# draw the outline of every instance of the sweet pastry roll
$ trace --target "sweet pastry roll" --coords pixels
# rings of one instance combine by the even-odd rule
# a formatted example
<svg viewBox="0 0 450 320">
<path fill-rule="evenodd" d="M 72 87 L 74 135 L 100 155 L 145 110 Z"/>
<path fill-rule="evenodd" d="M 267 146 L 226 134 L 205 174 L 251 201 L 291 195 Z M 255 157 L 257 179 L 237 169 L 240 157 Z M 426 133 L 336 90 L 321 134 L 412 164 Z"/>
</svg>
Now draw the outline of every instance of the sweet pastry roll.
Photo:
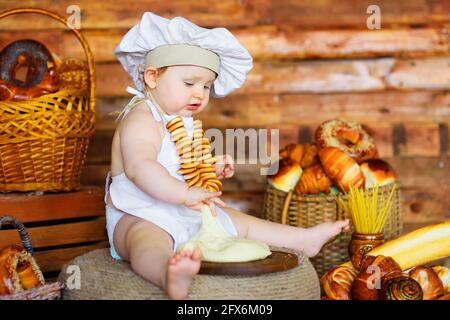
<svg viewBox="0 0 450 320">
<path fill-rule="evenodd" d="M 365 188 L 372 188 L 377 185 L 382 186 L 394 183 L 396 179 L 396 174 L 392 168 L 387 162 L 380 159 L 371 159 L 360 164 L 360 167 L 365 179 Z"/>
<path fill-rule="evenodd" d="M 383 256 L 381 255 L 377 256 L 365 255 L 361 261 L 359 273 L 352 285 L 351 290 L 351 295 L 354 300 L 376 300 L 380 299 L 380 292 L 382 277 L 387 274 L 392 273 L 401 273 L 402 269 L 396 261 L 390 257 Z"/>
<path fill-rule="evenodd" d="M 287 192 L 294 189 L 298 182 L 302 173 L 302 169 L 299 163 L 295 162 L 288 158 L 279 160 L 279 167 L 277 172 L 273 175 L 268 176 L 268 182 L 277 189 L 282 191 Z"/>
<path fill-rule="evenodd" d="M 320 283 L 324 292 L 329 299 L 336 300 L 351 300 L 351 296 L 350 292 L 352 284 L 354 280 L 358 274 L 357 270 L 351 267 L 343 266 L 339 266 L 331 269 L 320 279 Z"/>
<path fill-rule="evenodd" d="M 18 293 L 28 289 L 36 287 L 45 284 L 45 281 L 43 275 L 34 259 L 29 252 L 18 246 L 8 246 L 0 252 L 0 295 L 4 295 Z"/>
<path fill-rule="evenodd" d="M 409 271 L 409 276 L 413 279 L 417 281 L 420 285 L 423 291 L 423 300 L 433 300 L 444 294 L 444 287 L 442 282 L 437 273 L 431 268 L 423 266 L 418 266 L 413 268 L 413 269 Z"/>
<path fill-rule="evenodd" d="M 321 149 L 329 147 L 334 147 L 339 149 L 356 160 L 359 164 L 370 159 L 378 157 L 378 152 L 374 142 L 368 133 L 364 130 L 360 124 L 349 120 L 339 119 L 334 120 L 330 120 L 323 123 L 317 128 L 315 135 L 315 140 L 320 150 Z"/>
<path fill-rule="evenodd" d="M 379 291 L 379 298 L 382 300 L 423 300 L 423 291 L 421 287 L 418 282 L 414 279 L 400 272 L 392 272 L 385 275 L 382 279 L 381 283 L 381 287 Z"/>
</svg>

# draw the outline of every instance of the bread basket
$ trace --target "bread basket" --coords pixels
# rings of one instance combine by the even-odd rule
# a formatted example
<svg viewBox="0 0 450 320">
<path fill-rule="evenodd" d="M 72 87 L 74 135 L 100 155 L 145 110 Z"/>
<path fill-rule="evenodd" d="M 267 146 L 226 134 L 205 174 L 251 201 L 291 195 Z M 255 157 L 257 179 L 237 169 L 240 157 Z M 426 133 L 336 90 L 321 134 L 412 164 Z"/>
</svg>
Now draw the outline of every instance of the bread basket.
<svg viewBox="0 0 450 320">
<path fill-rule="evenodd" d="M 62 283 L 58 282 L 53 282 L 36 287 L 31 289 L 25 290 L 21 292 L 8 295 L 0 295 L 0 300 L 55 300 L 61 298 L 61 292 L 65 287 Z M 4 216 L 0 218 L 0 230 L 3 224 L 12 224 L 17 230 L 19 234 L 24 248 L 28 252 L 33 256 L 34 254 L 30 238 L 28 233 L 24 225 L 14 217 L 10 216 Z"/>
<path fill-rule="evenodd" d="M 277 189 L 267 183 L 264 200 L 263 215 L 265 219 L 276 222 L 293 226 L 308 228 L 324 222 L 331 222 L 348 218 L 347 214 L 338 206 L 337 199 L 337 195 L 327 195 L 323 194 L 315 195 L 302 195 L 295 193 L 292 189 L 289 193 Z M 323 247 L 319 254 L 310 259 L 317 272 L 321 276 L 333 267 L 345 262 L 349 260 L 348 247 L 354 227 L 351 223 L 351 231 L 342 233 Z M 383 230 L 385 241 L 398 237 L 402 233 L 403 223 L 401 209 L 401 195 L 400 186 L 397 180 L 393 198 L 392 208 L 387 218 L 386 224 Z M 378 194 L 379 199 L 387 200 L 394 184 L 379 187 Z"/>
<path fill-rule="evenodd" d="M 87 88 L 73 89 L 62 89 L 52 94 L 47 94 L 25 101 L 0 101 L 0 192 L 23 191 L 65 191 L 78 190 L 80 186 L 80 177 L 90 138 L 94 132 L 95 118 L 95 99 L 94 62 L 92 53 L 86 40 L 78 30 L 70 29 L 80 42 L 82 46 L 87 59 L 88 71 Z M 50 17 L 66 25 L 66 19 L 47 10 L 34 8 L 14 9 L 0 12 L 0 19 L 13 15 L 35 13 Z"/>
</svg>

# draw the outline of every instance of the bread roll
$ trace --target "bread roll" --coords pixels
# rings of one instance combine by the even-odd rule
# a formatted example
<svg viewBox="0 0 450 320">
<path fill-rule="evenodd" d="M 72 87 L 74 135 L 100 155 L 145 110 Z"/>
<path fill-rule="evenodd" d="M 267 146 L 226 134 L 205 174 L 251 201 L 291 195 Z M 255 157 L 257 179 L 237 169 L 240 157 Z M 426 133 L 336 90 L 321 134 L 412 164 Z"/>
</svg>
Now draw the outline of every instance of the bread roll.
<svg viewBox="0 0 450 320">
<path fill-rule="evenodd" d="M 419 283 L 423 291 L 423 300 L 433 300 L 444 294 L 444 289 L 443 284 L 436 272 L 431 268 L 423 266 L 418 266 L 409 271 L 409 276 L 415 280 Z"/>
<path fill-rule="evenodd" d="M 300 165 L 296 162 L 292 161 L 291 159 L 287 158 L 288 159 L 283 159 L 279 161 L 279 167 L 277 173 L 268 177 L 268 182 L 277 189 L 282 191 L 287 192 L 294 189 L 299 180 L 302 173 L 302 169 Z"/>
<path fill-rule="evenodd" d="M 353 282 L 357 275 L 357 270 L 351 267 L 338 266 L 332 269 L 327 272 L 320 280 L 321 285 L 324 292 L 327 298 L 333 300 L 351 300 L 350 290 Z"/>
<path fill-rule="evenodd" d="M 357 164 L 355 160 L 339 149 L 334 147 L 327 147 L 319 151 L 319 158 L 326 173 L 338 186 L 342 191 L 348 192 L 351 186 L 357 188 L 364 186 L 364 177 L 359 165 Z"/>
<path fill-rule="evenodd" d="M 387 162 L 380 159 L 371 159 L 361 164 L 360 163 L 360 167 L 365 179 L 365 188 L 373 188 L 377 184 L 381 186 L 387 185 L 395 182 L 396 178 L 396 175 L 391 166 Z"/>
<path fill-rule="evenodd" d="M 330 180 L 326 175 L 321 165 L 320 164 L 316 164 L 303 170 L 303 173 L 295 189 L 297 193 L 304 194 L 311 194 L 328 193 L 330 192 L 330 188 L 332 184 Z"/>
<path fill-rule="evenodd" d="M 353 283 L 351 289 L 352 298 L 356 300 L 376 300 L 380 299 L 380 293 L 382 277 L 383 276 L 389 273 L 401 273 L 402 270 L 396 261 L 390 257 L 382 256 L 383 255 L 375 256 L 367 255 L 362 258 L 360 268 L 361 266 L 360 272 Z"/>
</svg>

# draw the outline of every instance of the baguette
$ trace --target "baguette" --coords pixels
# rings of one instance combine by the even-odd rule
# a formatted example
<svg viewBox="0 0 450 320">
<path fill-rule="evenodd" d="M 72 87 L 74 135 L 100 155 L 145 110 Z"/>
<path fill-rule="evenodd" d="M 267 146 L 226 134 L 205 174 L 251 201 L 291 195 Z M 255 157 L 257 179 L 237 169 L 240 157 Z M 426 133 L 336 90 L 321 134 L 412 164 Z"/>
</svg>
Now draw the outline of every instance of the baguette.
<svg viewBox="0 0 450 320">
<path fill-rule="evenodd" d="M 420 265 L 424 265 L 433 261 L 442 259 L 450 256 L 450 220 L 442 223 L 431 225 L 418 229 L 387 242 L 371 250 L 368 254 L 372 256 L 376 256 L 380 255 L 392 257 L 400 266 L 404 270 Z M 349 261 L 342 266 L 352 267 L 352 263 Z"/>
</svg>

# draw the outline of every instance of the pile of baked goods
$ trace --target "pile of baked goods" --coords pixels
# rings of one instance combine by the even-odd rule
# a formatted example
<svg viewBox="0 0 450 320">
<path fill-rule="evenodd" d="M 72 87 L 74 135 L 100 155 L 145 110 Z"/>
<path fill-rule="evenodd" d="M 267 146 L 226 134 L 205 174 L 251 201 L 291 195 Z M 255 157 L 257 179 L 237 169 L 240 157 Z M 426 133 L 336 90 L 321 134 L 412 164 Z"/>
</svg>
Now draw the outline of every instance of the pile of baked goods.
<svg viewBox="0 0 450 320">
<path fill-rule="evenodd" d="M 15 294 L 45 284 L 44 277 L 39 267 L 34 259 L 29 252 L 17 245 L 13 245 L 5 248 L 0 251 L 0 295 L 4 295 Z"/>
<path fill-rule="evenodd" d="M 222 186 L 221 182 L 217 177 L 215 168 L 213 165 L 217 160 L 212 156 L 210 142 L 204 135 L 201 120 L 195 120 L 193 134 L 192 138 L 188 134 L 181 117 L 177 116 L 168 122 L 166 126 L 171 135 L 171 139 L 175 143 L 180 161 L 180 168 L 178 173 L 182 175 L 189 186 L 202 187 L 209 191 L 214 192 L 220 191 Z"/>
<path fill-rule="evenodd" d="M 35 40 L 27 39 L 23 39 L 11 43 L 5 47 L 0 52 L 0 101 L 23 101 L 49 94 L 65 88 L 76 89 L 88 88 L 88 69 L 87 65 L 84 61 L 73 59 L 68 59 L 63 61 L 49 51 L 45 45 Z"/>
<path fill-rule="evenodd" d="M 320 280 L 325 299 L 340 300 L 429 300 L 437 299 L 450 300 L 450 270 L 443 266 L 426 266 L 434 261 L 450 256 L 450 221 L 421 228 L 380 245 L 365 255 L 361 260 L 348 262 L 329 270 Z"/>
<path fill-rule="evenodd" d="M 277 189 L 287 192 L 293 190 L 299 194 L 335 194 L 341 191 L 348 192 L 350 187 L 359 188 L 371 188 L 376 185 L 382 186 L 395 182 L 396 176 L 391 166 L 385 161 L 378 158 L 378 152 L 372 137 L 357 123 L 349 120 L 335 119 L 322 123 L 315 132 L 315 139 L 314 143 L 298 144 L 290 144 L 280 151 L 279 171 L 268 177 L 268 182 Z"/>
</svg>

